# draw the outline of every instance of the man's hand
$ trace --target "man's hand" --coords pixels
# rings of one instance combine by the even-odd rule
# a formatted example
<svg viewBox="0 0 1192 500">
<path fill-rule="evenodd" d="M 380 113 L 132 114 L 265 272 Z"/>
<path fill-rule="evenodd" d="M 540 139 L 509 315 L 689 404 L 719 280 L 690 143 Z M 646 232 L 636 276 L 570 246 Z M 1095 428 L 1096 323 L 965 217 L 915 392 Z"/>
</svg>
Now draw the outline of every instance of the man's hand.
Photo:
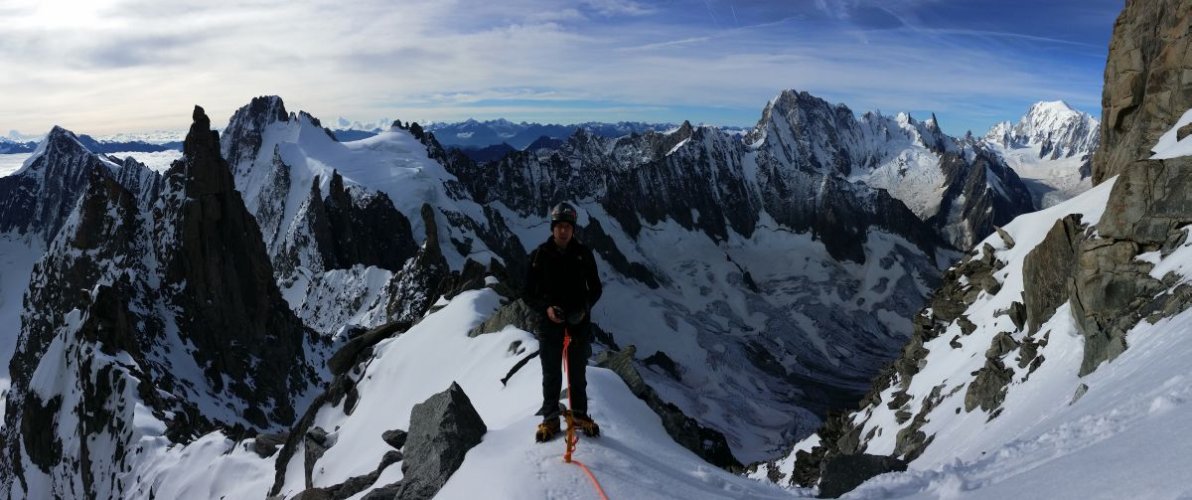
<svg viewBox="0 0 1192 500">
<path fill-rule="evenodd" d="M 554 306 L 550 306 L 547 311 L 548 317 L 552 322 L 557 323 L 561 323 L 564 321 L 560 314 L 555 313 L 560 309 Z"/>
</svg>

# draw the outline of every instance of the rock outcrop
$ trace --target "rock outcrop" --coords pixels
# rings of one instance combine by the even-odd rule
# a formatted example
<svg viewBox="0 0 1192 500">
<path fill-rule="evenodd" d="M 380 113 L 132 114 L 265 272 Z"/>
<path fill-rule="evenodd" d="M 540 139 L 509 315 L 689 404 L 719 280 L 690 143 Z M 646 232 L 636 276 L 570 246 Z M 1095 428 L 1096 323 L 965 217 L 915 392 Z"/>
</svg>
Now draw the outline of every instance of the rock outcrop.
<svg viewBox="0 0 1192 500">
<path fill-rule="evenodd" d="M 465 454 L 482 439 L 488 429 L 461 388 L 453 383 L 446 391 L 433 395 L 425 401 L 414 406 L 410 417 L 411 427 L 404 448 L 405 459 L 402 463 L 403 478 L 399 483 L 375 490 L 370 494 L 370 498 L 417 499 L 430 499 L 437 493 L 463 462 Z"/>
<path fill-rule="evenodd" d="M 1029 333 L 1037 332 L 1041 324 L 1053 315 L 1057 307 L 1068 301 L 1069 284 L 1077 258 L 1077 252 L 1084 228 L 1080 223 L 1081 216 L 1069 215 L 1054 225 L 1042 242 L 1025 257 L 1023 269 L 1024 281 L 1032 285 L 1025 288 L 1024 303 Z"/>
<path fill-rule="evenodd" d="M 1165 0 L 1153 2 L 1129 1 L 1117 21 L 1106 68 L 1102 103 L 1104 107 L 1101 147 L 1094 157 L 1093 176 L 1097 184 L 1117 175 L 1106 213 L 1097 227 L 1097 235 L 1082 240 L 1071 295 L 1074 315 L 1087 341 L 1081 375 L 1092 372 L 1102 361 L 1111 360 L 1127 348 L 1126 331 L 1144 317 L 1177 312 L 1192 305 L 1186 297 L 1188 290 L 1172 289 L 1170 284 L 1150 276 L 1151 265 L 1135 258 L 1142 253 L 1158 251 L 1165 254 L 1184 242 L 1187 236 L 1183 228 L 1192 222 L 1192 159 L 1185 157 L 1150 161 L 1152 147 L 1192 103 L 1192 35 L 1187 28 L 1192 21 L 1192 5 L 1183 0 Z"/>
<path fill-rule="evenodd" d="M 1192 18 L 1192 10 L 1186 0 L 1161 0 L 1153 1 L 1129 0 L 1115 24 L 1106 65 L 1102 104 L 1101 146 L 1094 156 L 1093 177 L 1095 185 L 1131 169 L 1151 155 L 1151 149 L 1160 135 L 1173 126 L 1192 101 L 1192 33 L 1187 29 Z"/>
</svg>

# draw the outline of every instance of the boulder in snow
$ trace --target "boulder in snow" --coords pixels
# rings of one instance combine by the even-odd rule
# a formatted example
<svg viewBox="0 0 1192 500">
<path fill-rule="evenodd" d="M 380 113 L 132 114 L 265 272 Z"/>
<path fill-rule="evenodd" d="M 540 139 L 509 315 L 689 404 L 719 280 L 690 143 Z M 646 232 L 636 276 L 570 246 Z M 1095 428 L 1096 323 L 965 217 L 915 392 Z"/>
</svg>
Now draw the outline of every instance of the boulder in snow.
<svg viewBox="0 0 1192 500">
<path fill-rule="evenodd" d="M 413 499 L 428 499 L 434 496 L 450 477 L 462 464 L 467 451 L 479 443 L 488 428 L 459 384 L 453 383 L 446 391 L 433 395 L 425 401 L 414 406 L 411 413 L 409 436 L 405 444 L 405 459 L 402 466 L 404 476 L 401 482 L 381 489 L 382 499 L 392 492 L 392 498 Z"/>
</svg>

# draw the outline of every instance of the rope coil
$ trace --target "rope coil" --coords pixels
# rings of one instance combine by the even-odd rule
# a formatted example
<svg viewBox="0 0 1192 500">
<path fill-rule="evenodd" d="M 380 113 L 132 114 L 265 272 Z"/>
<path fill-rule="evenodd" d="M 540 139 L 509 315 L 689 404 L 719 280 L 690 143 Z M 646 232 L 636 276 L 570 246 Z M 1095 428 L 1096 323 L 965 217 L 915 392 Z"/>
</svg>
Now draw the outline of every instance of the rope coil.
<svg viewBox="0 0 1192 500">
<path fill-rule="evenodd" d="M 569 348 L 571 341 L 571 337 L 569 329 L 565 327 L 564 332 L 563 354 L 564 374 L 568 382 L 568 410 L 566 414 L 567 427 L 565 437 L 566 449 L 563 457 L 565 462 L 574 464 L 582 468 L 590 479 L 600 496 L 604 500 L 609 500 L 600 484 L 590 469 L 584 464 L 571 458 L 575 450 L 579 439 L 575 431 L 574 420 L 570 409 L 574 407 L 572 403 L 569 370 Z"/>
</svg>

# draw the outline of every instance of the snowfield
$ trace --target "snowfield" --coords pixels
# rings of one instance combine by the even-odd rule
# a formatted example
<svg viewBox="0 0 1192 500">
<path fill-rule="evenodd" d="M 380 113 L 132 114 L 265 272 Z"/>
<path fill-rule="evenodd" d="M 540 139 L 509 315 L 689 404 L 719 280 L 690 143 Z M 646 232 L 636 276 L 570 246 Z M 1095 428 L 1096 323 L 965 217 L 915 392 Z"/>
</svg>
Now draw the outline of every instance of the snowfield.
<svg viewBox="0 0 1192 500">
<path fill-rule="evenodd" d="M 533 335 L 513 328 L 469 339 L 467 331 L 482 321 L 499 306 L 500 296 L 490 289 L 462 293 L 405 333 L 379 343 L 374 356 L 360 365 L 360 399 L 350 417 L 339 407 L 326 408 L 317 415 L 315 424 L 327 430 L 331 446 L 314 467 L 314 486 L 329 486 L 375 470 L 383 454 L 391 449 L 380 437 L 386 429 L 408 429 L 412 406 L 458 382 L 489 428 L 481 443 L 469 451 L 460 469 L 454 473 L 436 498 L 598 498 L 595 489 L 580 467 L 563 462 L 564 443 L 561 438 L 539 445 L 532 436 L 540 417 L 533 415 L 540 403 L 541 373 L 536 359 L 529 362 L 503 386 L 500 381 L 517 361 L 538 348 Z M 610 498 L 736 499 L 740 498 L 777 499 L 803 493 L 729 474 L 676 444 L 663 429 L 660 419 L 609 370 L 589 368 L 589 393 L 592 415 L 602 426 L 601 438 L 581 438 L 573 458 L 588 466 Z M 251 451 L 252 439 L 238 443 L 215 431 L 184 446 L 172 445 L 163 435 L 166 426 L 138 404 L 130 410 L 135 412 L 137 459 L 123 475 L 137 478 L 138 489 L 124 493 L 126 498 L 210 499 L 215 498 L 265 498 L 274 482 L 276 454 L 263 459 Z M 291 497 L 304 489 L 302 468 L 303 448 L 296 450 L 282 494 Z M 383 486 L 402 479 L 401 462 L 388 466 L 373 487 Z M 91 447 L 109 446 L 113 443 L 93 443 Z M 368 490 L 350 498 L 363 498 Z"/>
<path fill-rule="evenodd" d="M 1025 391 L 1011 390 L 1002 415 L 993 421 L 1007 419 L 1007 423 L 983 430 L 971 425 L 967 431 L 976 446 L 964 446 L 964 453 L 950 460 L 943 455 L 956 451 L 950 447 L 937 451 L 930 467 L 913 461 L 910 472 L 880 475 L 843 498 L 871 499 L 892 498 L 960 498 L 983 499 L 1030 498 L 1069 499 L 1192 499 L 1192 438 L 1192 371 L 1187 362 L 1192 356 L 1192 310 L 1178 315 L 1151 325 L 1143 323 L 1129 333 L 1131 347 L 1115 360 L 1082 379 L 1074 377 L 1081 358 L 1082 341 L 1072 329 L 1054 330 L 1046 353 L 1053 355 L 1031 378 L 1040 382 Z M 1071 402 L 1079 384 L 1088 385 L 1088 391 L 1075 402 Z M 1066 368 L 1069 375 L 1043 373 L 1051 363 L 1054 372 Z M 1068 306 L 1062 306 L 1056 316 L 1066 320 Z M 1058 324 L 1053 318 L 1050 327 L 1071 327 L 1071 322 Z M 939 441 L 934 446 L 940 448 L 947 442 Z"/>
</svg>

